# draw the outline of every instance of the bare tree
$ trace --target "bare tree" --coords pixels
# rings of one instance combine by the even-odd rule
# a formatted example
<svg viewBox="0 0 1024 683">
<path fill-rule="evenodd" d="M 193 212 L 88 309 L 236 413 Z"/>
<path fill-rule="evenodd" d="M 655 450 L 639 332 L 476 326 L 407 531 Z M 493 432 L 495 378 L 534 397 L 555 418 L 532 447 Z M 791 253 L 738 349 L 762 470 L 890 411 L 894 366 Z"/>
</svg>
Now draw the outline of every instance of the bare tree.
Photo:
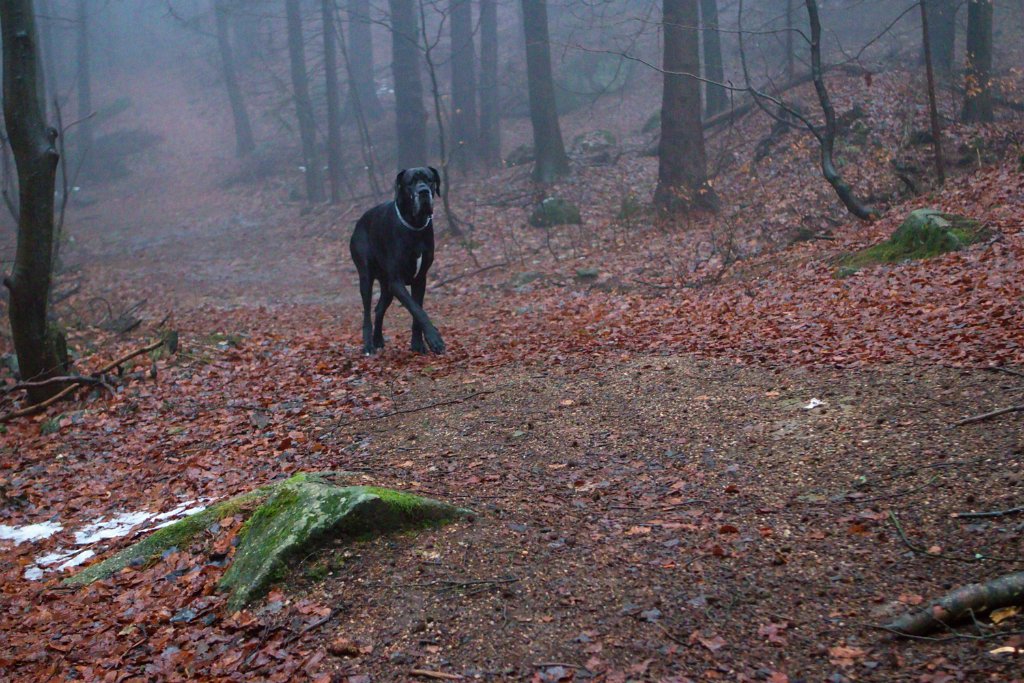
<svg viewBox="0 0 1024 683">
<path fill-rule="evenodd" d="M 452 113 L 453 157 L 457 164 L 465 164 L 477 154 L 478 138 L 478 122 L 476 100 L 477 93 L 476 82 L 475 55 L 473 36 L 472 5 L 470 0 L 450 0 L 451 77 L 452 89 Z"/>
<path fill-rule="evenodd" d="M 705 84 L 705 116 L 710 117 L 725 110 L 728 104 L 727 91 L 721 84 L 724 80 L 724 75 L 720 34 L 718 28 L 718 19 L 717 0 L 700 0 L 700 4 L 704 66 L 704 74 L 707 80 Z"/>
<path fill-rule="evenodd" d="M 214 8 L 217 42 L 221 60 L 222 72 L 232 112 L 236 141 L 236 156 L 241 157 L 248 156 L 255 148 L 255 143 L 248 113 L 240 85 L 229 35 L 228 17 L 230 10 L 225 0 L 214 0 Z"/>
<path fill-rule="evenodd" d="M 957 0 L 922 0 L 927 22 L 929 26 L 929 42 L 934 73 L 941 79 L 946 80 L 951 76 L 954 64 L 954 56 L 956 25 L 955 21 L 958 5 Z"/>
<path fill-rule="evenodd" d="M 337 69 L 337 37 L 334 16 L 335 9 L 333 0 L 321 0 L 321 9 L 324 47 L 325 91 L 327 103 L 327 155 L 328 177 L 331 202 L 336 203 L 340 200 L 344 174 L 342 165 L 341 140 L 341 116 L 340 93 Z"/>
<path fill-rule="evenodd" d="M 426 113 L 423 100 L 418 24 L 414 0 L 389 0 L 391 18 L 393 69 L 395 89 L 396 123 L 398 144 L 397 149 L 398 168 L 421 166 L 426 163 Z"/>
<path fill-rule="evenodd" d="M 321 162 L 317 147 L 315 121 L 309 89 L 305 55 L 301 10 L 299 0 L 285 0 L 288 46 L 292 85 L 303 155 L 305 183 L 307 199 L 311 202 L 320 202 L 325 200 Z"/>
<path fill-rule="evenodd" d="M 656 204 L 665 210 L 717 209 L 717 196 L 707 183 L 706 158 L 701 120 L 700 81 L 691 75 L 699 73 L 700 63 L 698 43 L 698 0 L 663 0 L 663 88 L 658 182 L 654 197 Z"/>
<path fill-rule="evenodd" d="M 92 116 L 93 112 L 91 86 L 89 31 L 90 0 L 78 0 L 77 5 L 76 24 L 77 92 L 78 96 L 77 111 L 79 121 L 77 136 L 77 156 L 80 163 L 87 158 L 92 146 L 94 135 Z"/>
<path fill-rule="evenodd" d="M 374 75 L 372 24 L 370 16 L 371 7 L 369 0 L 349 0 L 347 5 L 348 25 L 348 53 L 352 76 L 349 93 L 349 110 L 352 109 L 351 98 L 358 97 L 363 115 L 371 118 L 379 116 L 383 111 L 377 92 Z"/>
<path fill-rule="evenodd" d="M 528 86 L 535 153 L 534 180 L 547 183 L 568 172 L 568 164 L 558 118 L 551 64 L 546 0 L 522 0 L 523 21 L 526 49 Z"/>
<path fill-rule="evenodd" d="M 945 183 L 945 172 L 941 144 L 941 134 L 936 99 L 935 80 L 932 56 L 932 46 L 929 17 L 929 13 L 926 7 L 926 3 L 922 0 L 919 4 L 921 9 L 922 31 L 922 44 L 926 70 L 931 130 L 933 141 L 933 150 L 937 179 L 940 185 Z"/>
<path fill-rule="evenodd" d="M 67 363 L 66 345 L 62 332 L 48 321 L 47 312 L 51 282 L 54 233 L 54 197 L 56 173 L 59 156 L 55 147 L 57 131 L 45 124 L 39 78 L 39 54 L 32 0 L 0 0 L 0 28 L 3 46 L 3 108 L 6 128 L 17 166 L 20 204 L 17 246 L 12 274 L 3 280 L 10 292 L 9 318 L 21 376 L 24 380 L 43 380 L 63 374 Z M 43 401 L 64 389 L 59 382 L 28 387 L 30 401 L 36 403 Z"/>
<path fill-rule="evenodd" d="M 480 52 L 480 124 L 479 128 L 480 140 L 479 148 L 481 161 L 489 167 L 501 166 L 501 145 L 498 76 L 498 49 L 497 0 L 480 0 L 480 21 L 481 29 Z"/>
<path fill-rule="evenodd" d="M 992 0 L 968 0 L 968 17 L 966 51 L 965 99 L 963 108 L 962 117 L 965 122 L 993 122 L 993 106 L 991 90 L 991 76 L 993 35 L 992 31 L 993 11 Z"/>
</svg>

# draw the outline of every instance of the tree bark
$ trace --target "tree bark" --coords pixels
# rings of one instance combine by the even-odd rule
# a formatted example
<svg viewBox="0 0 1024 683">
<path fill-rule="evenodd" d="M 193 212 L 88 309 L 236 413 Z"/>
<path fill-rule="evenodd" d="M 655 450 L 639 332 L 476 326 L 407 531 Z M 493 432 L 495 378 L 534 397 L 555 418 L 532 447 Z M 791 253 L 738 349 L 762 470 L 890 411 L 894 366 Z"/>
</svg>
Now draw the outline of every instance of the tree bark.
<svg viewBox="0 0 1024 683">
<path fill-rule="evenodd" d="M 523 22 L 526 50 L 529 99 L 535 154 L 533 177 L 537 182 L 548 183 L 568 172 L 568 164 L 558 118 L 551 64 L 546 0 L 522 0 Z"/>
<path fill-rule="evenodd" d="M 427 159 L 426 142 L 426 112 L 423 102 L 418 24 L 413 0 L 389 0 L 392 37 L 392 66 L 395 90 L 396 123 L 398 143 L 397 148 L 397 164 L 400 169 L 425 165 Z"/>
<path fill-rule="evenodd" d="M 926 4 L 921 1 L 920 6 L 922 25 L 922 44 L 926 70 L 929 104 L 930 123 L 933 140 L 933 154 L 938 183 L 942 185 L 945 181 L 945 173 L 941 143 L 941 131 L 937 108 L 932 45 L 930 25 Z"/>
<path fill-rule="evenodd" d="M 815 134 L 819 141 L 822 174 L 830 184 L 848 211 L 862 220 L 871 221 L 878 219 L 878 211 L 858 200 L 851 187 L 842 177 L 834 165 L 833 155 L 836 132 L 836 116 L 824 80 L 824 72 L 821 62 L 821 24 L 816 0 L 805 0 L 809 19 L 811 35 L 811 73 L 825 121 L 824 128 Z"/>
<path fill-rule="evenodd" d="M 480 78 L 480 158 L 486 166 L 493 168 L 501 165 L 501 145 L 498 76 L 498 41 L 497 18 L 497 0 L 481 0 L 480 5 L 481 45 L 480 50 L 481 73 Z"/>
<path fill-rule="evenodd" d="M 55 147 L 56 131 L 45 124 L 39 83 L 38 42 L 31 0 L 0 0 L 0 30 L 2 34 L 3 66 L 3 108 L 6 127 L 18 172 L 20 206 L 16 254 L 12 274 L 3 281 L 10 291 L 9 318 L 22 381 L 39 381 L 63 374 L 66 370 L 66 347 L 63 336 L 55 325 L 48 324 L 47 311 L 51 283 L 54 230 L 54 197 L 56 173 L 59 156 Z M 34 404 L 45 400 L 65 388 L 58 382 L 28 388 L 29 398 Z"/>
<path fill-rule="evenodd" d="M 993 35 L 993 9 L 992 0 L 968 0 L 968 18 L 966 52 L 965 102 L 963 107 L 962 118 L 965 122 L 980 123 L 993 121 L 993 106 L 990 82 L 991 78 Z"/>
<path fill-rule="evenodd" d="M 368 118 L 375 118 L 383 114 L 383 108 L 379 100 L 374 79 L 374 71 L 372 25 L 370 21 L 371 6 L 369 0 L 349 0 L 347 7 L 348 21 L 348 54 L 354 79 L 350 85 L 349 97 L 358 97 L 363 115 Z"/>
<path fill-rule="evenodd" d="M 929 36 L 933 68 L 936 75 L 943 81 L 948 80 L 952 73 L 954 65 L 954 59 L 956 24 L 955 22 L 958 5 L 957 0 L 922 0 L 927 22 L 929 26 Z"/>
<path fill-rule="evenodd" d="M 294 98 L 305 167 L 305 183 L 307 199 L 311 202 L 322 202 L 325 198 L 321 162 L 317 147 L 314 113 L 310 96 L 305 58 L 302 18 L 299 0 L 285 0 L 290 67 Z"/>
<path fill-rule="evenodd" d="M 78 0 L 76 22 L 76 44 L 77 66 L 76 72 L 78 101 L 77 112 L 79 121 L 78 125 L 76 150 L 79 164 L 86 160 L 91 150 L 94 136 L 94 128 L 92 119 L 93 109 L 92 105 L 91 86 L 89 32 L 89 15 L 90 5 L 89 0 Z"/>
<path fill-rule="evenodd" d="M 724 83 L 724 75 L 721 46 L 721 38 L 718 29 L 718 21 L 717 0 L 700 0 L 700 5 L 705 78 L 716 83 L 705 83 L 705 117 L 710 117 L 725 110 L 728 104 L 727 90 L 720 83 Z"/>
<path fill-rule="evenodd" d="M 238 78 L 233 52 L 229 36 L 228 9 L 225 0 L 214 0 L 214 6 L 217 40 L 221 61 L 222 71 L 232 113 L 236 142 L 236 156 L 241 157 L 248 156 L 255 148 L 255 144 L 251 124 Z"/>
<path fill-rule="evenodd" d="M 333 0 L 321 0 L 324 53 L 325 83 L 327 111 L 327 157 L 328 175 L 331 203 L 340 202 L 344 175 L 342 160 L 340 92 L 337 69 L 337 41 Z"/>
<path fill-rule="evenodd" d="M 717 210 L 717 196 L 707 182 L 706 159 L 701 119 L 700 82 L 692 76 L 698 73 L 700 65 L 697 28 L 698 24 L 698 0 L 663 0 L 663 89 L 658 182 L 654 197 L 655 203 L 663 210 L 680 210 L 685 212 L 695 209 Z"/>
<path fill-rule="evenodd" d="M 473 36 L 472 5 L 470 0 L 450 0 L 451 79 L 452 85 L 452 112 L 451 116 L 453 141 L 452 157 L 458 165 L 465 165 L 477 154 L 478 142 L 478 122 L 476 100 L 477 95 L 475 65 L 475 53 Z"/>
<path fill-rule="evenodd" d="M 792 81 L 795 76 L 794 19 L 794 0 L 786 0 L 786 8 L 785 12 L 786 20 L 785 48 L 786 52 L 786 72 L 788 81 Z"/>
</svg>

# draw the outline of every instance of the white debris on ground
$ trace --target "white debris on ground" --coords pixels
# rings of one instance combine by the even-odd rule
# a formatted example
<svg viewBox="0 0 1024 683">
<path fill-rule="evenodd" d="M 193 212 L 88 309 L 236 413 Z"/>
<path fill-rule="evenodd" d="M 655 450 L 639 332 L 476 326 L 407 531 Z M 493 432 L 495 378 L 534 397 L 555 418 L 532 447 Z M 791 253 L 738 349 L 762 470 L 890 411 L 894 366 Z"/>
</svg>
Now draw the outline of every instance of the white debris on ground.
<svg viewBox="0 0 1024 683">
<path fill-rule="evenodd" d="M 5 525 L 0 525 L 0 540 L 13 540 L 16 545 L 27 541 L 32 542 L 45 539 L 62 530 L 63 526 L 56 522 L 42 522 L 44 523 L 33 524 L 17 527 Z"/>
<path fill-rule="evenodd" d="M 818 407 L 825 405 L 825 402 L 821 400 L 816 398 L 812 398 L 807 404 L 803 406 L 803 410 L 811 410 Z"/>
<path fill-rule="evenodd" d="M 181 503 L 171 510 L 163 513 L 141 512 L 123 512 L 108 518 L 98 518 L 74 532 L 74 544 L 80 546 L 93 545 L 101 541 L 122 537 L 148 522 L 152 524 L 138 532 L 154 530 L 170 525 L 184 517 L 203 511 L 208 500 L 200 501 L 190 500 Z M 78 566 L 96 555 L 94 550 L 68 549 L 59 546 L 55 551 L 39 556 L 24 570 L 24 578 L 35 581 L 41 580 L 46 572 L 66 570 Z M 16 543 L 40 541 L 64 530 L 60 523 L 50 521 L 17 527 L 0 524 L 0 540 L 12 540 Z"/>
</svg>

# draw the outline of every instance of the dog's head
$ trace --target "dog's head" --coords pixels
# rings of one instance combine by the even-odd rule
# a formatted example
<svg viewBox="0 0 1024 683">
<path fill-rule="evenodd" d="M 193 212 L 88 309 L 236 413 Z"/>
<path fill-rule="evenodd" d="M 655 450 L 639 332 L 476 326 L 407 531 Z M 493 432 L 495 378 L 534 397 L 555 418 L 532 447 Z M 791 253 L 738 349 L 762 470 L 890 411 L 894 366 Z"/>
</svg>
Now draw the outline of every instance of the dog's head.
<svg viewBox="0 0 1024 683">
<path fill-rule="evenodd" d="M 408 209 L 411 214 L 417 216 L 432 215 L 434 198 L 440 193 L 440 174 L 434 167 L 416 167 L 403 170 L 397 174 L 395 182 L 395 199 L 399 206 Z"/>
</svg>

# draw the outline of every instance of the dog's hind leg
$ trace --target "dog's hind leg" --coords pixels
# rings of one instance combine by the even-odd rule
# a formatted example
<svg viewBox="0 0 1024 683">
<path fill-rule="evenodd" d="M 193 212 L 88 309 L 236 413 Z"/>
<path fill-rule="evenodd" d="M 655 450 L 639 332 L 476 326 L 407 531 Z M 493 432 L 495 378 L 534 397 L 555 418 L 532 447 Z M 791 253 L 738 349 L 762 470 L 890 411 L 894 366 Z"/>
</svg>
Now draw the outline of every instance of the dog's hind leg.
<svg viewBox="0 0 1024 683">
<path fill-rule="evenodd" d="M 427 349 L 424 344 L 423 335 L 423 327 L 414 316 L 412 325 L 411 346 L 411 350 L 416 353 L 426 353 Z M 413 280 L 411 287 L 412 297 L 416 304 L 422 308 L 424 300 L 426 281 L 425 277 L 421 278 L 418 277 Z"/>
<path fill-rule="evenodd" d="M 363 305 L 363 318 L 362 333 L 364 349 L 364 354 L 371 355 L 374 353 L 374 347 L 372 341 L 372 327 L 370 314 L 372 297 L 373 280 L 367 275 L 360 274 L 359 282 L 360 288 L 360 293 Z"/>
<path fill-rule="evenodd" d="M 384 316 L 394 297 L 387 285 L 381 281 L 381 293 L 375 311 L 374 327 L 372 338 L 374 349 L 384 349 L 383 324 Z"/>
</svg>

